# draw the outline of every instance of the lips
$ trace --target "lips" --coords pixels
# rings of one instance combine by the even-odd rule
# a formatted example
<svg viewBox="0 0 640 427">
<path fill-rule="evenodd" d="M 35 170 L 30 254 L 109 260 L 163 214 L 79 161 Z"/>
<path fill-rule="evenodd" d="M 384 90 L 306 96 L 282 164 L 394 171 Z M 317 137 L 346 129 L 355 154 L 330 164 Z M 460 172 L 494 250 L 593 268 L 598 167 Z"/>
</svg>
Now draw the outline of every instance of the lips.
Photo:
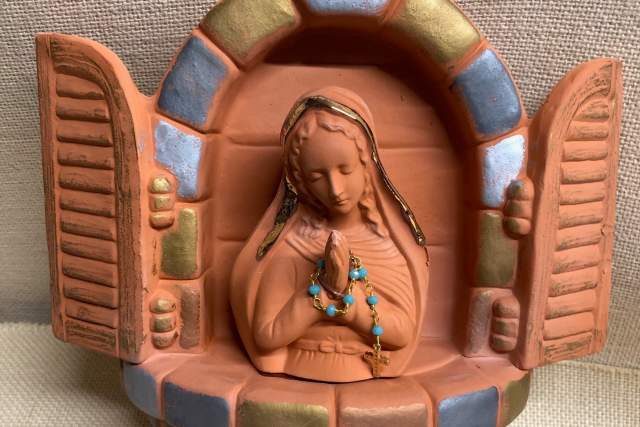
<svg viewBox="0 0 640 427">
<path fill-rule="evenodd" d="M 343 206 L 347 204 L 349 200 L 350 199 L 339 199 L 334 201 L 334 205 L 339 206 Z"/>
</svg>

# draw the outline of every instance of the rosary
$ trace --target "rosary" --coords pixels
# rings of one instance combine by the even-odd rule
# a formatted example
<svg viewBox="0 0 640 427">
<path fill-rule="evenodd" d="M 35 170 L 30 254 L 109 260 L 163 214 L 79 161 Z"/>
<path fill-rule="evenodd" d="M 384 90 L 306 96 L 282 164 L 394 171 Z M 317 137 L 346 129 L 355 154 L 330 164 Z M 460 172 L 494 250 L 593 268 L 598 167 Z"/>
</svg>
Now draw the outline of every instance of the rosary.
<svg viewBox="0 0 640 427">
<path fill-rule="evenodd" d="M 370 309 L 372 320 L 372 325 L 371 332 L 375 339 L 373 346 L 373 351 L 366 352 L 363 356 L 364 360 L 371 366 L 372 374 L 376 378 L 381 376 L 383 369 L 390 364 L 390 358 L 382 355 L 382 350 L 380 342 L 380 336 L 384 333 L 384 329 L 379 325 L 379 316 L 375 306 L 378 304 L 378 298 L 374 293 L 373 285 L 368 279 L 368 271 L 363 267 L 360 259 L 350 253 L 350 263 L 351 269 L 349 273 L 349 282 L 346 290 L 346 294 L 342 295 L 342 300 L 339 306 L 332 304 L 324 305 L 319 296 L 322 288 L 320 284 L 320 278 L 325 267 L 325 261 L 321 258 L 317 263 L 317 267 L 315 272 L 311 274 L 308 292 L 313 298 L 313 306 L 318 310 L 326 313 L 327 317 L 345 316 L 348 312 L 350 307 L 355 304 L 355 299 L 353 295 L 353 290 L 359 281 L 363 283 L 366 296 L 366 302 Z"/>
</svg>

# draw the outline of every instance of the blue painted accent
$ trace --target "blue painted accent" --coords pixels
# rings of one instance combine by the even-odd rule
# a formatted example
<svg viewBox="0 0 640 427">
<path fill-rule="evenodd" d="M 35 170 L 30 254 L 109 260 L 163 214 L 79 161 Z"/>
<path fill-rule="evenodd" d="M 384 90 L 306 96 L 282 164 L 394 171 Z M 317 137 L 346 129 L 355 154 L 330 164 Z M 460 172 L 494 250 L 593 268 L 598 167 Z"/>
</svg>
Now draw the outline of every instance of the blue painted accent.
<svg viewBox="0 0 640 427">
<path fill-rule="evenodd" d="M 308 291 L 311 296 L 316 296 L 320 294 L 321 290 L 320 286 L 315 284 L 310 286 L 309 285 Z"/>
<path fill-rule="evenodd" d="M 492 387 L 485 390 L 474 392 L 459 396 L 451 397 L 441 401 L 438 407 L 438 427 L 495 427 L 497 423 L 498 407 L 498 403 L 499 395 L 496 387 Z"/>
<path fill-rule="evenodd" d="M 348 294 L 343 297 L 343 301 L 345 304 L 352 305 L 355 303 L 355 299 L 353 295 Z"/>
<path fill-rule="evenodd" d="M 324 259 L 319 259 L 316 264 L 318 269 L 324 269 L 326 264 Z"/>
<path fill-rule="evenodd" d="M 336 314 L 336 310 L 337 312 L 336 306 L 333 304 L 329 304 L 326 308 L 326 314 L 330 317 L 334 317 Z"/>
<path fill-rule="evenodd" d="M 367 277 L 368 273 L 368 270 L 365 268 L 360 268 L 359 270 L 359 274 L 360 278 L 364 278 Z"/>
<path fill-rule="evenodd" d="M 157 394 L 156 381 L 152 375 L 139 365 L 134 365 L 124 362 L 122 370 L 123 384 L 129 400 L 139 409 L 148 415 L 155 418 L 161 418 L 160 400 Z"/>
<path fill-rule="evenodd" d="M 167 76 L 163 84 L 158 101 L 158 107 L 170 117 L 200 127 L 205 126 L 210 107 L 219 88 L 228 74 L 227 65 L 207 48 L 203 41 L 196 37 L 191 37 L 180 52 L 172 69 Z"/>
<path fill-rule="evenodd" d="M 485 150 L 483 166 L 483 177 L 482 200 L 483 204 L 492 208 L 500 208 L 503 204 L 505 200 L 505 195 L 509 186 L 517 177 L 522 169 L 525 157 L 525 138 L 521 135 L 515 135 L 504 140 L 494 146 L 490 147 Z"/>
<path fill-rule="evenodd" d="M 352 280 L 359 280 L 360 278 L 360 274 L 359 270 L 354 269 L 349 272 L 349 278 Z"/>
<path fill-rule="evenodd" d="M 367 303 L 370 305 L 374 305 L 378 304 L 378 297 L 374 295 L 372 295 L 367 297 Z"/>
<path fill-rule="evenodd" d="M 386 7 L 390 0 L 306 0 L 311 11 L 318 13 L 360 14 L 365 15 L 375 15 L 382 11 Z"/>
<path fill-rule="evenodd" d="M 192 199 L 197 196 L 198 188 L 198 176 L 203 144 L 201 140 L 195 136 L 186 134 L 175 127 L 166 122 L 162 121 L 156 126 L 155 133 L 156 160 L 168 168 L 176 177 L 179 183 L 177 192 L 180 197 L 188 199 Z"/>
<path fill-rule="evenodd" d="M 486 50 L 458 76 L 454 80 L 453 88 L 462 98 L 473 119 L 477 132 L 487 139 L 499 136 L 513 129 L 519 122 L 522 116 L 522 110 L 519 97 L 516 88 L 505 67 L 493 51 Z"/>
<path fill-rule="evenodd" d="M 383 335 L 384 331 L 383 327 L 382 327 L 379 325 L 375 325 L 372 329 L 372 334 L 375 336 L 379 336 Z"/>
<path fill-rule="evenodd" d="M 189 427 L 225 427 L 229 425 L 229 405 L 227 401 L 220 397 L 209 396 L 202 394 L 191 392 L 171 383 L 165 383 L 163 386 L 163 391 L 165 407 L 165 421 L 172 426 Z"/>
</svg>

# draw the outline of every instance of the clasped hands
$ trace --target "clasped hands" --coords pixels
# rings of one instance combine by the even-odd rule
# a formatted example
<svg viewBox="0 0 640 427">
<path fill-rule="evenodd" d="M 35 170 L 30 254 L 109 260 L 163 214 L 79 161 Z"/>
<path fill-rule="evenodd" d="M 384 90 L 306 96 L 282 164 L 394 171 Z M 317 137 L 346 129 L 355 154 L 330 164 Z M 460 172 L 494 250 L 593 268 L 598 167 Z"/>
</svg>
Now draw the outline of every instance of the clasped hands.
<svg viewBox="0 0 640 427">
<path fill-rule="evenodd" d="M 325 305 L 341 301 L 343 297 L 349 293 L 349 283 L 350 285 L 349 273 L 352 268 L 351 261 L 351 253 L 348 242 L 345 236 L 337 230 L 332 231 L 327 240 L 324 253 L 324 266 L 317 281 L 319 282 L 324 291 L 319 295 Z M 356 316 L 357 307 L 362 304 L 356 303 L 346 315 L 334 317 L 336 321 L 341 321 L 351 322 Z M 365 292 L 356 285 L 352 290 L 355 300 L 366 300 Z M 322 320 L 327 320 L 325 315 Z"/>
<path fill-rule="evenodd" d="M 348 276 L 350 269 L 350 249 L 346 238 L 338 231 L 332 231 L 325 245 L 324 258 L 324 269 L 320 277 L 320 283 L 331 299 L 339 299 L 346 294 L 349 281 Z"/>
</svg>

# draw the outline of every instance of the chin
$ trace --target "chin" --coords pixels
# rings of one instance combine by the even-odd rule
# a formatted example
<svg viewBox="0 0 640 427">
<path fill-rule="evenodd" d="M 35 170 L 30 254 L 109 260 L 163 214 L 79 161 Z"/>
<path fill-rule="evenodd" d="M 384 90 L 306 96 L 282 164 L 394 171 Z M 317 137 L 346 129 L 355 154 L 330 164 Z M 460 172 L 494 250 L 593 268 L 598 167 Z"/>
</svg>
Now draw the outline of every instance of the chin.
<svg viewBox="0 0 640 427">
<path fill-rule="evenodd" d="M 331 210 L 332 215 L 337 216 L 341 216 L 346 215 L 350 213 L 354 210 L 356 206 L 351 204 L 347 204 L 349 205 L 339 206 L 334 206 Z"/>
</svg>

